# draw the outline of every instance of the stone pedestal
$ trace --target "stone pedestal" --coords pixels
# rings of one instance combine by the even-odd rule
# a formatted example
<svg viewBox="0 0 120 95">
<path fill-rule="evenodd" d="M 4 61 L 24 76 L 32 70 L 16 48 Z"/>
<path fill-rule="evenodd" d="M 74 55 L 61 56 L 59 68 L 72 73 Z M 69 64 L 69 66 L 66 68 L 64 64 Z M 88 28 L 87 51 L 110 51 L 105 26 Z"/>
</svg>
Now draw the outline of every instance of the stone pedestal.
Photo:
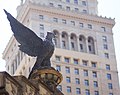
<svg viewBox="0 0 120 95">
<path fill-rule="evenodd" d="M 57 85 L 59 85 L 54 83 L 56 81 L 58 84 L 62 79 L 60 78 L 60 80 L 56 80 L 52 82 L 52 80 L 50 80 L 50 86 L 49 83 L 49 79 L 48 82 L 46 80 L 42 79 L 42 76 L 40 76 L 44 73 L 42 72 L 45 72 L 46 75 L 47 71 L 45 71 L 37 70 L 39 71 L 35 71 L 32 75 L 32 79 L 28 80 L 26 77 L 22 76 L 10 76 L 8 73 L 4 72 L 0 72 L 0 95 L 63 95 L 63 93 L 59 91 L 56 87 Z M 51 73 L 54 72 L 53 75 L 55 74 L 58 77 L 60 77 L 62 76 L 57 74 L 60 73 L 53 70 L 55 69 L 49 69 L 48 72 L 52 72 L 49 74 L 53 74 Z M 51 88 L 51 83 L 53 83 L 52 85 L 55 85 L 54 92 Z"/>
</svg>

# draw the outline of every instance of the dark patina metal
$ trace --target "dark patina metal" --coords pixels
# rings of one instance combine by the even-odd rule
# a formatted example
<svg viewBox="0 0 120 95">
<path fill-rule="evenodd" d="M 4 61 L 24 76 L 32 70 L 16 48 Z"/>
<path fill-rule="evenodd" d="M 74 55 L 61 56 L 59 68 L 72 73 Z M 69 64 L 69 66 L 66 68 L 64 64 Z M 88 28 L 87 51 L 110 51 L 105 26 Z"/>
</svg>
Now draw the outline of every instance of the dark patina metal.
<svg viewBox="0 0 120 95">
<path fill-rule="evenodd" d="M 14 36 L 19 43 L 20 43 L 19 48 L 21 51 L 29 55 L 30 56 L 37 57 L 37 59 L 35 63 L 29 76 L 29 79 L 31 75 L 34 70 L 38 70 L 38 69 L 47 67 L 51 67 L 51 64 L 50 59 L 54 51 L 54 45 L 52 41 L 53 37 L 54 39 L 54 34 L 49 32 L 47 32 L 47 36 L 46 36 L 45 40 L 43 40 L 37 36 L 34 32 L 25 26 L 17 20 L 9 13 L 5 10 L 4 10 L 10 23 L 11 28 L 12 32 L 13 30 Z"/>
</svg>

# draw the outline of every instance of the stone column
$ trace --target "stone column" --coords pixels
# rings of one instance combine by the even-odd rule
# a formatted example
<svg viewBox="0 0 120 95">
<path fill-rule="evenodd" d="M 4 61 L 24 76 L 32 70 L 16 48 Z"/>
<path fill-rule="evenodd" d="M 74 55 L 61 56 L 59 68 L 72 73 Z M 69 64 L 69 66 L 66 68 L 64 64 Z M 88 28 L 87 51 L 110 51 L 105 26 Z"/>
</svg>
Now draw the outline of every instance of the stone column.
<svg viewBox="0 0 120 95">
<path fill-rule="evenodd" d="M 62 33 L 59 33 L 59 40 L 60 46 L 58 47 L 62 48 Z"/>
<path fill-rule="evenodd" d="M 77 36 L 77 51 L 80 51 L 79 39 L 79 36 Z"/>
<path fill-rule="evenodd" d="M 68 35 L 68 49 L 71 50 L 71 39 L 70 36 L 72 35 Z"/>
<path fill-rule="evenodd" d="M 94 48 L 95 54 L 98 54 L 97 47 L 97 40 L 95 38 L 94 43 Z"/>
<path fill-rule="evenodd" d="M 88 42 L 88 38 L 86 38 L 86 52 L 89 53 Z"/>
</svg>

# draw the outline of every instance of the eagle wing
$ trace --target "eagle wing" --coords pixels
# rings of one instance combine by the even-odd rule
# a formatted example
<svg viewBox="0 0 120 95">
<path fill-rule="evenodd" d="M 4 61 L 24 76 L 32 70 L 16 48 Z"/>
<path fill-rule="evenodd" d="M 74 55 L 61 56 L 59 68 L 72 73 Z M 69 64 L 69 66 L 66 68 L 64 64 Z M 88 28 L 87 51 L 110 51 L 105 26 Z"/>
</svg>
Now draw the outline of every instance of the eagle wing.
<svg viewBox="0 0 120 95">
<path fill-rule="evenodd" d="M 36 56 L 40 55 L 38 54 L 40 50 L 39 50 L 43 45 L 43 40 L 40 38 L 31 30 L 18 21 L 9 13 L 5 10 L 4 10 L 7 16 L 7 20 L 8 19 L 10 23 L 11 28 L 12 32 L 13 30 L 14 36 L 16 39 L 20 44 L 19 46 L 21 51 L 22 51 L 31 56 Z"/>
</svg>

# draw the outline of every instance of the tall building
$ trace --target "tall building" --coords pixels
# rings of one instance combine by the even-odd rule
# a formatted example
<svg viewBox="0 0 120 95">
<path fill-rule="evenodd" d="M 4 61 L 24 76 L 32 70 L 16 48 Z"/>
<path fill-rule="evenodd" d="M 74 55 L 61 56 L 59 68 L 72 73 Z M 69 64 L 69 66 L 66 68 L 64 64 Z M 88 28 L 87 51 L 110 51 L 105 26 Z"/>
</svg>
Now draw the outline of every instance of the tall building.
<svg viewBox="0 0 120 95">
<path fill-rule="evenodd" d="M 60 72 L 62 73 L 63 77 L 63 82 L 57 87 L 66 95 L 120 95 L 119 90 L 119 84 L 117 66 L 113 38 L 113 34 L 112 29 L 115 24 L 114 19 L 98 16 L 98 12 L 97 5 L 98 4 L 97 0 L 27 0 L 25 1 L 21 0 L 21 4 L 17 8 L 17 19 L 26 26 L 33 30 L 40 37 L 45 37 L 47 31 L 52 31 L 56 34 L 55 44 L 56 48 L 54 53 L 51 59 L 52 65 L 54 67 Z M 28 77 L 30 71 L 35 62 L 36 58 L 31 57 L 27 55 L 20 51 L 19 52 L 18 44 L 13 35 L 10 40 L 3 53 L 3 57 L 6 61 L 6 71 L 12 75 L 24 75 Z"/>
</svg>

